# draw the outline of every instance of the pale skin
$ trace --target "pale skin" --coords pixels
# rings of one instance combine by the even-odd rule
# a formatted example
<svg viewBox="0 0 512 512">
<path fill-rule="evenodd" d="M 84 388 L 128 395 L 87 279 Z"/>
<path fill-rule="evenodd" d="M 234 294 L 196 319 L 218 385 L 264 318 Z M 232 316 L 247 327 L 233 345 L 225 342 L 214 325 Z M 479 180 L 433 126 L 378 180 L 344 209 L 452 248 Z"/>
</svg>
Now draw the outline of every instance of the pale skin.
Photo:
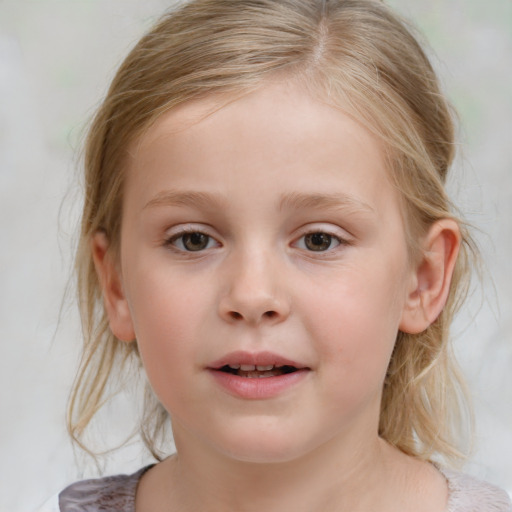
<svg viewBox="0 0 512 512">
<path fill-rule="evenodd" d="M 131 149 L 127 164 L 120 249 L 115 258 L 108 250 L 108 239 L 100 232 L 91 240 L 112 331 L 122 341 L 136 340 L 152 387 L 172 418 L 177 454 L 152 468 L 142 479 L 136 495 L 136 512 L 191 511 L 319 511 L 442 512 L 446 508 L 447 484 L 434 466 L 402 454 L 377 436 L 383 382 L 397 331 L 420 332 L 436 319 L 445 304 L 460 241 L 457 223 L 449 218 L 437 221 L 420 241 L 424 257 L 412 264 L 405 238 L 404 221 L 397 192 L 390 184 L 379 141 L 351 117 L 314 99 L 293 84 L 271 83 L 216 110 L 218 97 L 190 103 L 164 115 Z M 301 377 L 275 395 L 262 398 L 236 396 L 219 385 L 210 364 L 235 351 L 254 354 L 266 351 L 296 361 L 304 368 Z"/>
</svg>

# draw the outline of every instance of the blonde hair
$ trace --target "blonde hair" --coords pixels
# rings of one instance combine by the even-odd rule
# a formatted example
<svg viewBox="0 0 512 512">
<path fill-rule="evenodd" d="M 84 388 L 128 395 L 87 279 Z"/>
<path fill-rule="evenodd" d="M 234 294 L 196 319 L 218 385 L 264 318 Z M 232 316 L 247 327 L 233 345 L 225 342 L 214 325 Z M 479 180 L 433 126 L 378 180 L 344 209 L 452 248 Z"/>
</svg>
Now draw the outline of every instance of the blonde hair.
<svg viewBox="0 0 512 512">
<path fill-rule="evenodd" d="M 416 241 L 436 219 L 456 218 L 443 186 L 454 155 L 454 126 L 450 110 L 431 65 L 407 25 L 378 0 L 197 0 L 183 4 L 163 17 L 153 29 L 138 42 L 119 69 L 89 131 L 85 149 L 85 197 L 76 267 L 85 342 L 81 367 L 71 395 L 68 413 L 69 430 L 78 443 L 87 425 L 108 397 L 109 382 L 126 371 L 128 361 L 138 361 L 137 344 L 118 341 L 110 331 L 102 303 L 100 286 L 90 252 L 90 238 L 100 230 L 106 233 L 114 256 L 118 248 L 122 216 L 123 166 L 128 146 L 166 111 L 205 95 L 225 93 L 229 96 L 244 94 L 279 76 L 300 81 L 309 91 L 357 118 L 384 142 L 392 181 L 401 192 L 406 230 L 413 259 L 419 256 Z M 416 335 L 399 332 L 384 385 L 379 435 L 404 452 L 426 460 L 438 456 L 450 461 L 460 455 L 458 444 L 465 409 L 460 380 L 448 345 L 449 327 L 469 280 L 469 257 L 474 246 L 461 220 L 462 246 L 446 307 L 436 321 L 425 331 Z M 149 391 L 140 428 L 142 438 L 155 457 L 160 458 L 157 443 L 169 416 Z"/>
</svg>

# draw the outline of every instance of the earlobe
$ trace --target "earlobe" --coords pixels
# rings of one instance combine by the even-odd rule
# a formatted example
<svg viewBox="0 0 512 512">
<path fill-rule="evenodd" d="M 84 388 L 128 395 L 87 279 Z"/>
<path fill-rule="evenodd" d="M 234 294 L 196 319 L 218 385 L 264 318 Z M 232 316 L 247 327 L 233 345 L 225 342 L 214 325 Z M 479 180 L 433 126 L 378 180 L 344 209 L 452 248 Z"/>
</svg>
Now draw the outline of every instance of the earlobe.
<svg viewBox="0 0 512 512">
<path fill-rule="evenodd" d="M 422 243 L 423 256 L 414 270 L 399 329 L 405 333 L 416 334 L 422 332 L 435 321 L 445 306 L 449 293 L 451 282 L 460 245 L 460 232 L 457 222 L 452 219 L 441 219 L 432 225 Z"/>
<path fill-rule="evenodd" d="M 105 233 L 99 231 L 91 238 L 91 250 L 96 271 L 102 290 L 104 304 L 109 321 L 110 328 L 115 336 L 122 341 L 129 342 L 135 340 L 135 335 L 128 305 L 123 289 L 120 273 L 109 252 L 109 242 Z"/>
</svg>

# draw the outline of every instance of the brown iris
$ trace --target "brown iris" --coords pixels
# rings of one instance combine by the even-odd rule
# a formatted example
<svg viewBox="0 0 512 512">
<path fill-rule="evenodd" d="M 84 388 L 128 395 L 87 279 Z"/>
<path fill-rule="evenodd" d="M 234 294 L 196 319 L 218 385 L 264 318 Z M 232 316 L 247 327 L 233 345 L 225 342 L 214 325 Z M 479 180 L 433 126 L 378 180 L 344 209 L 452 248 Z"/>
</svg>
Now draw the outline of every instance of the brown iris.
<svg viewBox="0 0 512 512">
<path fill-rule="evenodd" d="M 186 250 L 191 251 L 199 251 L 205 249 L 207 246 L 210 238 L 209 236 L 199 232 L 195 232 L 191 233 L 187 233 L 182 236 L 182 243 Z"/>
<path fill-rule="evenodd" d="M 304 241 L 305 245 L 309 250 L 314 251 L 323 251 L 327 250 L 331 246 L 332 240 L 332 236 L 326 233 L 316 232 L 318 233 L 311 233 L 305 236 Z"/>
</svg>

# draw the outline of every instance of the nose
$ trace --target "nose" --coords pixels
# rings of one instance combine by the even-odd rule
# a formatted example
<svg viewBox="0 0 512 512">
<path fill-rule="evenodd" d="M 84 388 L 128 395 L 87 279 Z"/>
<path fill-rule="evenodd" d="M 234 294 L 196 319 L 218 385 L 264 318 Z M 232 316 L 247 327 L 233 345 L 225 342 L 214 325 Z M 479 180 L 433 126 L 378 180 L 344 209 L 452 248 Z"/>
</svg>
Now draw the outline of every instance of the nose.
<svg viewBox="0 0 512 512">
<path fill-rule="evenodd" d="M 226 262 L 227 268 L 224 292 L 219 302 L 219 313 L 222 318 L 230 323 L 244 323 L 255 326 L 262 324 L 274 324 L 282 322 L 290 315 L 290 301 L 283 285 L 283 276 L 278 264 L 268 255 L 253 253 L 245 254 Z"/>
</svg>

